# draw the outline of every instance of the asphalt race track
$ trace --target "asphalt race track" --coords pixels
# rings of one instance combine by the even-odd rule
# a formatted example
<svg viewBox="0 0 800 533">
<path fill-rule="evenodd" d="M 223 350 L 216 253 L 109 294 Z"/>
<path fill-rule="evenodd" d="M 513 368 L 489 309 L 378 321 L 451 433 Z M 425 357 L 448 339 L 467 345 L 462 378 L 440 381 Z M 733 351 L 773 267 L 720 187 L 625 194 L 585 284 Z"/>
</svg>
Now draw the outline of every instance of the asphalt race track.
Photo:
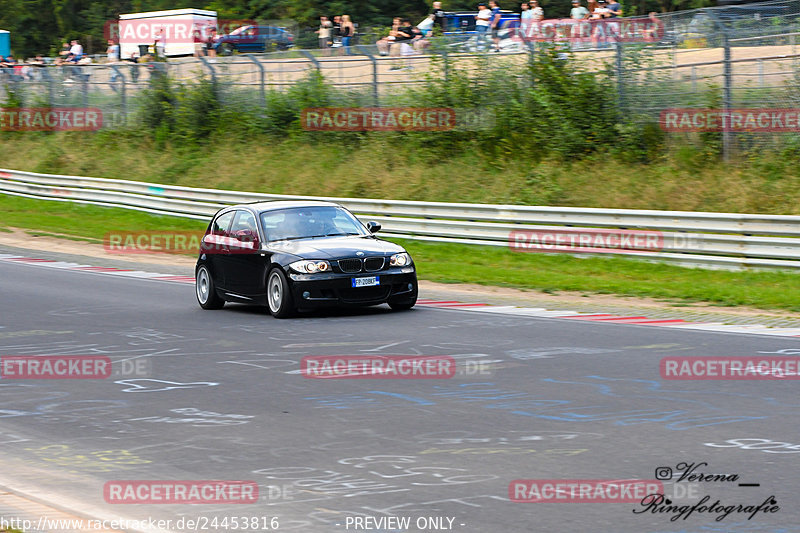
<svg viewBox="0 0 800 533">
<path fill-rule="evenodd" d="M 798 382 L 790 379 L 662 381 L 658 364 L 664 357 L 800 355 L 800 339 L 475 313 L 465 310 L 418 308 L 397 314 L 384 307 L 359 311 L 319 313 L 289 320 L 273 320 L 264 309 L 230 305 L 219 311 L 201 311 L 190 285 L 0 262 L 0 354 L 108 356 L 114 372 L 108 379 L 0 380 L 0 485 L 91 517 L 174 520 L 170 531 L 185 531 L 175 521 L 204 519 L 209 531 L 233 530 L 231 517 L 260 519 L 258 530 L 274 530 L 269 521 L 277 516 L 278 531 L 319 532 L 366 531 L 547 532 L 800 532 L 798 505 L 800 437 Z M 756 506 L 773 496 L 777 510 L 751 514 L 695 512 L 688 517 L 647 511 L 639 501 L 578 503 L 569 501 L 521 503 L 509 500 L 509 485 L 515 480 L 652 480 L 662 476 L 664 493 L 676 505 L 693 505 L 709 495 L 708 504 Z M 312 379 L 300 373 L 302 357 L 323 355 L 451 356 L 459 369 L 450 379 Z M 258 501 L 244 504 L 107 503 L 103 486 L 122 480 L 245 480 L 258 484 Z M 677 481 L 681 463 L 698 463 L 694 473 L 724 474 L 725 481 Z M 409 518 L 409 528 L 389 519 Z"/>
</svg>

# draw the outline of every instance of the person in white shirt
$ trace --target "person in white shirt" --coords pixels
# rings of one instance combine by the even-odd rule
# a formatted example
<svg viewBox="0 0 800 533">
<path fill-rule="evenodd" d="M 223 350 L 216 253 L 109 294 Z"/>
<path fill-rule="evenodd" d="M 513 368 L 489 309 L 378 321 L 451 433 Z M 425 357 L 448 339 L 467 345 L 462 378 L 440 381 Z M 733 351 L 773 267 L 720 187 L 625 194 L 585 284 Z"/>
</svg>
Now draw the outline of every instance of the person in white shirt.
<svg viewBox="0 0 800 533">
<path fill-rule="evenodd" d="M 600 42 L 606 43 L 606 35 L 608 31 L 608 25 L 604 20 L 610 16 L 610 11 L 607 6 L 606 0 L 598 0 L 599 7 L 592 12 L 591 17 L 594 26 L 592 34 L 592 46 L 597 49 L 600 45 Z"/>
<path fill-rule="evenodd" d="M 584 7 L 580 4 L 580 0 L 573 0 L 570 13 L 570 17 L 574 22 L 571 28 L 571 34 L 572 48 L 577 49 L 583 40 L 590 35 L 589 23 L 584 21 L 590 17 L 590 13 L 586 7 Z"/>
<path fill-rule="evenodd" d="M 529 6 L 529 2 L 523 2 L 520 7 L 521 12 L 520 15 L 520 27 L 519 32 L 520 36 L 523 40 L 527 40 L 531 37 L 530 33 L 532 28 L 532 18 L 533 14 Z"/>
<path fill-rule="evenodd" d="M 538 5 L 538 0 L 531 0 L 530 5 L 532 16 L 534 22 L 541 22 L 544 18 L 544 12 L 542 7 Z"/>
<path fill-rule="evenodd" d="M 486 3 L 480 3 L 478 6 L 478 13 L 475 17 L 476 21 L 476 25 L 477 47 L 478 51 L 483 50 L 486 39 L 486 35 L 490 27 L 492 15 L 492 11 L 488 9 Z"/>
<path fill-rule="evenodd" d="M 120 60 L 120 48 L 119 44 L 117 44 L 112 40 L 108 40 L 107 56 L 108 62 L 116 62 Z"/>
<path fill-rule="evenodd" d="M 165 53 L 166 39 L 164 29 L 160 28 L 157 32 L 154 39 L 155 41 L 155 48 L 156 56 L 161 58 L 165 58 Z"/>
<path fill-rule="evenodd" d="M 71 46 L 69 51 L 73 56 L 73 61 L 77 62 L 82 58 L 83 54 L 83 49 L 82 45 L 80 45 L 78 40 L 71 41 Z"/>
<path fill-rule="evenodd" d="M 331 40 L 333 24 L 326 16 L 320 16 L 320 27 L 316 32 L 318 35 L 319 47 L 323 50 L 325 55 L 329 55 L 330 53 Z"/>
</svg>

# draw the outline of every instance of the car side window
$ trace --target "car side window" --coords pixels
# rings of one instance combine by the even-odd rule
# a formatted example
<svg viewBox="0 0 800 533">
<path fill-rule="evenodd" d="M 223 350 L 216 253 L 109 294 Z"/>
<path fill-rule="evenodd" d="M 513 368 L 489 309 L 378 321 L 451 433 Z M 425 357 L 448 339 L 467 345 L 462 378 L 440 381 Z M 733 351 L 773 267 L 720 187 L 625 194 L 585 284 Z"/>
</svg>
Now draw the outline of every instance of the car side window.
<svg viewBox="0 0 800 533">
<path fill-rule="evenodd" d="M 222 236 L 229 236 L 229 228 L 234 215 L 233 210 L 220 216 L 216 218 L 212 226 L 212 234 Z"/>
<path fill-rule="evenodd" d="M 231 229 L 231 234 L 236 234 L 236 232 L 243 230 L 250 230 L 255 234 L 257 233 L 255 217 L 251 212 L 243 210 L 237 210 Z"/>
</svg>

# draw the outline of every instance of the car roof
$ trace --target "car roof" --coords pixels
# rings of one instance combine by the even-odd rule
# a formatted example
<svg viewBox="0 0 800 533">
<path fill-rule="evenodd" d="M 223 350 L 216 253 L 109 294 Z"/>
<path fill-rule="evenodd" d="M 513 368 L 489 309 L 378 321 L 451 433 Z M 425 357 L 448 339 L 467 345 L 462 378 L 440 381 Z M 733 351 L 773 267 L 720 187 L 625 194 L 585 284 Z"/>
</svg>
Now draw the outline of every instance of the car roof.
<svg viewBox="0 0 800 533">
<path fill-rule="evenodd" d="M 255 202 L 247 204 L 241 204 L 230 207 L 237 208 L 248 208 L 259 213 L 267 211 L 290 208 L 315 207 L 341 207 L 334 202 L 310 200 L 279 200 L 277 201 L 267 201 Z"/>
</svg>

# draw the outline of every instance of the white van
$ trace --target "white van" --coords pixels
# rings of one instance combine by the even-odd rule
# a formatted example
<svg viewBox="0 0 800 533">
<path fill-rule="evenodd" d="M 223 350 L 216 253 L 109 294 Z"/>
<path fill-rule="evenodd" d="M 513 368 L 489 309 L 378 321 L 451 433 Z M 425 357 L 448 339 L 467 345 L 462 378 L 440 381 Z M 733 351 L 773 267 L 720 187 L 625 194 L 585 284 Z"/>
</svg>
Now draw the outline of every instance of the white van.
<svg viewBox="0 0 800 533">
<path fill-rule="evenodd" d="M 133 53 L 141 57 L 140 45 L 151 47 L 150 52 L 157 52 L 160 47 L 166 56 L 183 56 L 195 54 L 196 46 L 205 41 L 211 28 L 217 28 L 217 12 L 197 9 L 178 9 L 170 10 L 124 14 L 120 14 L 119 38 L 121 59 L 129 59 Z"/>
</svg>

